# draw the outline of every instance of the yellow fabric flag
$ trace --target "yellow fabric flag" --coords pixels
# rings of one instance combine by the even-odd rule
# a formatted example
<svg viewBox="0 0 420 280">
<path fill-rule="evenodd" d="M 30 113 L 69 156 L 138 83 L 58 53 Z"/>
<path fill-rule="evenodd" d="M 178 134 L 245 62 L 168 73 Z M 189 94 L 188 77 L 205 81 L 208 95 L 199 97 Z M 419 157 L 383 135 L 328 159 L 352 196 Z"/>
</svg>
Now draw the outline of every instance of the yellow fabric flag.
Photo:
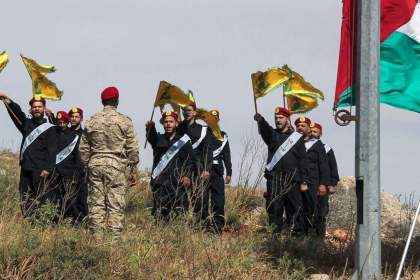
<svg viewBox="0 0 420 280">
<path fill-rule="evenodd" d="M 63 93 L 57 87 L 55 83 L 49 80 L 45 75 L 49 73 L 55 72 L 56 69 L 51 65 L 41 65 L 32 59 L 25 57 L 21 55 L 24 64 L 32 80 L 32 86 L 33 96 L 41 96 L 46 99 L 57 100 L 61 100 Z"/>
<path fill-rule="evenodd" d="M 262 97 L 274 89 L 282 85 L 290 79 L 288 72 L 281 68 L 272 68 L 264 72 L 259 71 L 252 74 L 251 78 L 253 86 L 254 96 L 258 98 Z"/>
<path fill-rule="evenodd" d="M 156 107 L 160 107 L 162 111 L 164 105 L 169 104 L 173 107 L 174 111 L 180 111 L 180 107 L 188 106 L 193 104 L 194 102 L 190 100 L 189 96 L 182 91 L 182 90 L 175 86 L 165 81 L 161 81 L 159 85 L 158 91 L 156 97 L 154 105 Z"/>
<path fill-rule="evenodd" d="M 296 72 L 292 71 L 292 75 L 290 79 L 285 85 L 284 93 L 286 96 L 291 95 L 296 95 L 296 94 L 318 98 L 323 100 L 324 96 L 322 92 L 316 88 L 314 87 L 308 82 L 299 74 Z"/>
<path fill-rule="evenodd" d="M 198 108 L 197 111 L 197 118 L 202 120 L 207 123 L 207 124 L 210 128 L 213 134 L 218 140 L 223 141 L 224 139 L 223 134 L 222 136 L 221 130 L 218 124 L 218 122 L 216 116 L 215 116 L 206 110 L 201 108 Z"/>
<path fill-rule="evenodd" d="M 288 95 L 290 96 L 286 96 L 287 102 L 287 106 L 290 112 L 293 113 L 304 113 L 309 111 L 313 109 L 318 106 L 318 102 L 317 98 L 312 97 L 308 96 L 296 95 Z"/>
<path fill-rule="evenodd" d="M 0 72 L 2 72 L 2 71 L 6 66 L 9 61 L 8 57 L 8 53 L 7 55 L 6 51 L 4 51 L 0 53 Z"/>
<path fill-rule="evenodd" d="M 322 92 L 313 86 L 307 81 L 298 73 L 291 70 L 286 64 L 281 68 L 285 71 L 289 73 L 290 79 L 284 85 L 284 94 L 287 100 L 287 107 L 291 113 L 300 113 L 307 112 L 313 109 L 318 106 L 318 99 L 324 100 L 324 96 Z"/>
</svg>

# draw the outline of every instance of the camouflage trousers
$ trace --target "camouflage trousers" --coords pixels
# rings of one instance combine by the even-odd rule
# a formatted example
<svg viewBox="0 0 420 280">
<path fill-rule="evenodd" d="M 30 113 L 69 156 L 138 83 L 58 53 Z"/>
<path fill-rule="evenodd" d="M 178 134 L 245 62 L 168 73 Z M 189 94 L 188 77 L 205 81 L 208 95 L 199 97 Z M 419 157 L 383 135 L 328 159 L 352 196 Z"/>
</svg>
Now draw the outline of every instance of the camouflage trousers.
<svg viewBox="0 0 420 280">
<path fill-rule="evenodd" d="M 127 188 L 127 176 L 124 172 L 111 166 L 92 166 L 88 172 L 88 190 L 89 226 L 92 231 L 96 232 L 102 230 L 109 231 L 115 235 L 119 235 L 123 231 L 124 213 L 126 204 L 125 200 L 125 196 Z"/>
</svg>

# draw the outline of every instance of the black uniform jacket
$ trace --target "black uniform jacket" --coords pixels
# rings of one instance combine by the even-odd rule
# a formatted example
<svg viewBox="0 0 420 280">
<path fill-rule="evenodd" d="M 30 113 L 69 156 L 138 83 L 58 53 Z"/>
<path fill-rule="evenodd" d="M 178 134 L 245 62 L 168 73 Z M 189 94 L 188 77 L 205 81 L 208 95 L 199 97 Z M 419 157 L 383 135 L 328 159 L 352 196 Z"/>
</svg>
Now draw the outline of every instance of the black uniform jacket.
<svg viewBox="0 0 420 280">
<path fill-rule="evenodd" d="M 330 149 L 327 154 L 330 171 L 330 183 L 332 186 L 336 186 L 339 180 L 339 177 L 338 168 L 335 156 L 333 149 Z"/>
<path fill-rule="evenodd" d="M 189 177 L 190 179 L 196 164 L 191 142 L 190 141 L 185 144 L 171 160 L 169 163 L 159 176 L 154 180 L 152 180 L 152 184 L 159 184 L 177 186 L 182 177 Z M 183 135 L 178 134 L 171 140 L 164 134 L 157 133 L 155 127 L 152 127 L 149 132 L 148 141 L 151 145 L 153 149 L 153 170 L 160 161 L 162 157 L 172 145 L 180 139 Z"/>
<path fill-rule="evenodd" d="M 326 154 L 324 145 L 320 139 L 314 144 L 307 151 L 307 157 L 306 157 L 308 172 L 308 179 L 307 183 L 317 187 L 320 185 L 330 186 L 330 170 L 328 160 L 328 158 Z"/>
<path fill-rule="evenodd" d="M 305 158 L 306 158 L 306 149 L 305 149 L 303 137 L 301 137 L 298 141 L 280 160 L 272 170 L 271 172 L 266 171 L 266 178 L 268 179 L 280 173 L 285 173 L 294 174 L 293 182 L 294 181 L 298 183 L 307 182 L 307 170 Z M 259 132 L 268 148 L 268 152 L 267 163 L 269 163 L 277 150 L 288 138 L 292 134 L 292 130 L 286 133 L 283 133 L 269 125 L 265 119 L 264 119 L 258 123 Z"/>
<path fill-rule="evenodd" d="M 210 170 L 212 166 L 213 156 L 212 136 L 210 129 L 207 128 L 206 135 L 198 147 L 194 150 L 194 154 L 198 163 L 198 170 L 202 171 L 205 170 Z M 202 129 L 202 125 L 195 122 L 189 126 L 186 122 L 181 122 L 177 129 L 177 133 L 181 136 L 187 134 L 191 139 L 192 145 L 200 138 Z"/>
<path fill-rule="evenodd" d="M 62 130 L 57 127 L 57 142 L 58 152 L 62 151 L 65 148 L 72 143 L 76 136 L 79 136 L 78 142 L 73 150 L 70 155 L 57 165 L 56 168 L 57 172 L 64 177 L 68 178 L 72 178 L 75 176 L 80 176 L 82 169 L 78 147 L 80 140 L 80 136 L 77 131 L 69 130 L 71 129 Z"/>
<path fill-rule="evenodd" d="M 38 136 L 35 141 L 32 142 L 21 157 L 20 165 L 23 170 L 32 171 L 40 171 L 45 170 L 51 173 L 55 166 L 55 162 L 57 151 L 57 144 L 56 129 L 55 127 L 51 127 Z M 36 121 L 26 117 L 26 114 L 22 111 L 20 106 L 12 101 L 8 106 L 12 112 L 8 111 L 9 114 L 15 125 L 23 136 L 21 145 L 21 149 L 26 137 L 37 127 L 46 122 L 46 120 Z"/>
<path fill-rule="evenodd" d="M 224 172 L 223 163 L 226 169 L 226 175 L 231 177 L 232 173 L 231 153 L 230 150 L 229 141 L 228 141 L 220 153 L 217 157 L 213 158 L 213 171 L 222 176 L 224 175 Z M 212 143 L 213 149 L 213 151 L 217 150 L 218 148 L 222 146 L 223 141 L 218 140 L 217 138 L 212 135 L 213 145 Z M 222 136 L 227 137 L 225 132 L 222 131 Z"/>
</svg>

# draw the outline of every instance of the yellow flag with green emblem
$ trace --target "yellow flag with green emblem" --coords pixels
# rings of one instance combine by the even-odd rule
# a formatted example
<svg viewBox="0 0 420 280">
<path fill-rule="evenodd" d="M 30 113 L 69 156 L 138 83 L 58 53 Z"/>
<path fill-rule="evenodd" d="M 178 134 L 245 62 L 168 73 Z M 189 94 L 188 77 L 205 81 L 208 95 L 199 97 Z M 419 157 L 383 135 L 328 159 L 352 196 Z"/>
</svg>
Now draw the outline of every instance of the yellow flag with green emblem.
<svg viewBox="0 0 420 280">
<path fill-rule="evenodd" d="M 283 94 L 285 95 L 287 102 L 287 107 L 291 113 L 302 113 L 307 112 L 313 109 L 318 106 L 318 99 L 324 100 L 324 96 L 322 92 L 313 86 L 307 81 L 298 73 L 292 70 L 286 65 L 281 68 L 287 72 L 290 78 L 284 85 L 284 90 Z"/>
<path fill-rule="evenodd" d="M 313 86 L 300 75 L 299 73 L 292 71 L 291 77 L 287 83 L 285 84 L 285 88 L 284 93 L 286 96 L 293 95 L 301 95 L 308 96 L 321 99 L 324 100 L 324 96 L 322 92 Z"/>
<path fill-rule="evenodd" d="M 9 61 L 8 57 L 8 53 L 7 55 L 6 51 L 4 51 L 0 53 L 0 72 L 2 72 L 2 71 L 6 66 Z"/>
<path fill-rule="evenodd" d="M 298 95 L 290 95 L 286 97 L 288 110 L 292 113 L 302 113 L 307 112 L 313 109 L 318 106 L 318 102 L 317 98 L 312 97 L 308 96 Z"/>
<path fill-rule="evenodd" d="M 175 111 L 179 112 L 181 107 L 192 105 L 194 102 L 190 99 L 188 95 L 184 93 L 181 89 L 165 81 L 161 81 L 159 85 L 158 91 L 156 97 L 154 105 L 156 107 L 160 107 L 162 110 L 166 104 L 170 104 Z"/>
<path fill-rule="evenodd" d="M 251 78 L 253 86 L 254 96 L 258 98 L 262 97 L 274 89 L 282 85 L 290 79 L 288 72 L 281 68 L 272 68 L 264 72 L 259 71 L 251 75 Z"/>
<path fill-rule="evenodd" d="M 63 93 L 57 88 L 56 84 L 47 78 L 46 75 L 56 71 L 55 67 L 51 65 L 44 65 L 38 64 L 35 60 L 25 57 L 21 55 L 24 64 L 27 70 L 32 81 L 32 88 L 33 96 L 41 96 L 46 99 L 55 100 L 61 100 Z"/>
<path fill-rule="evenodd" d="M 197 118 L 202 120 L 207 123 L 207 124 L 210 128 L 213 134 L 219 141 L 223 141 L 224 139 L 220 128 L 218 124 L 217 117 L 206 110 L 201 108 L 198 108 L 197 111 Z"/>
</svg>

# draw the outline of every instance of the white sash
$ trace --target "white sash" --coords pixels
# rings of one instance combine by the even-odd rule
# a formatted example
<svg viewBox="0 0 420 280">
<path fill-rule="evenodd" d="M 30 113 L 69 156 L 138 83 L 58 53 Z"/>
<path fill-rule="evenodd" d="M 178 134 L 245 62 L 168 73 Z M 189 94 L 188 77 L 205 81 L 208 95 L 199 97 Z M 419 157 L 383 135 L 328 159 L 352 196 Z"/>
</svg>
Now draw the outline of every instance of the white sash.
<svg viewBox="0 0 420 280">
<path fill-rule="evenodd" d="M 25 139 L 21 150 L 21 160 L 23 156 L 23 155 L 26 150 L 41 134 L 54 125 L 51 124 L 46 122 L 47 123 L 44 123 L 35 128 Z"/>
<path fill-rule="evenodd" d="M 286 140 L 276 151 L 271 160 L 266 166 L 267 171 L 271 171 L 281 159 L 284 155 L 286 155 L 289 150 L 295 145 L 302 136 L 300 133 L 294 132 L 286 139 Z"/>
<path fill-rule="evenodd" d="M 203 126 L 201 132 L 200 138 L 192 145 L 192 148 L 195 149 L 200 145 L 202 141 L 205 137 L 206 136 L 207 128 L 206 126 Z"/>
<path fill-rule="evenodd" d="M 317 142 L 320 140 L 313 138 L 305 142 L 305 147 L 307 152 L 316 142 Z"/>
<path fill-rule="evenodd" d="M 324 143 L 324 147 L 327 154 L 331 149 L 332 149 L 329 145 L 325 144 Z"/>
<path fill-rule="evenodd" d="M 217 149 L 213 151 L 213 158 L 216 158 L 223 150 L 228 141 L 228 138 L 226 134 L 224 137 L 224 139 L 221 146 Z"/>
<path fill-rule="evenodd" d="M 58 164 L 60 163 L 70 155 L 73 151 L 77 144 L 79 137 L 79 135 L 76 135 L 76 136 L 72 142 L 57 154 L 56 159 L 56 164 Z"/>
<path fill-rule="evenodd" d="M 160 175 L 161 173 L 166 167 L 172 159 L 189 140 L 190 142 L 190 140 L 189 136 L 185 134 L 185 135 L 172 145 L 167 151 L 161 158 L 159 162 L 154 169 L 152 173 L 152 179 L 154 179 Z"/>
</svg>

